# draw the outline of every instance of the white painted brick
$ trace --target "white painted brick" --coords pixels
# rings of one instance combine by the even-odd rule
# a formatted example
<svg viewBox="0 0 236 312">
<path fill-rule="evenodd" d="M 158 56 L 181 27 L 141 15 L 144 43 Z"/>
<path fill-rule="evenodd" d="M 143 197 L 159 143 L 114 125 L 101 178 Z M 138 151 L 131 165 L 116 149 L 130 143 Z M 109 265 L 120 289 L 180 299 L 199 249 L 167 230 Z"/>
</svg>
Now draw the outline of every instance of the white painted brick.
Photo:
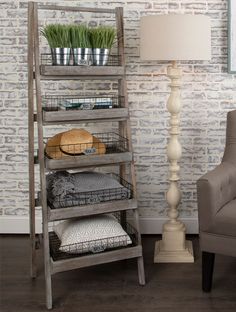
<svg viewBox="0 0 236 312">
<path fill-rule="evenodd" d="M 183 68 L 183 78 L 182 93 L 183 109 L 181 113 L 181 141 L 183 145 L 183 157 L 181 161 L 181 186 L 184 190 L 180 211 L 182 217 L 197 217 L 196 192 L 196 181 L 200 176 L 220 162 L 223 152 L 225 141 L 226 113 L 236 107 L 236 81 L 235 76 L 227 74 L 227 0 L 205 0 L 197 1 L 181 0 L 157 1 L 125 0 L 116 1 L 104 0 L 99 2 L 99 6 L 111 8 L 118 6 L 124 6 L 125 43 L 127 68 L 128 90 L 134 150 L 134 156 L 136 163 L 138 195 L 141 216 L 149 217 L 154 216 L 166 216 L 165 192 L 167 188 L 168 166 L 165 152 L 167 143 L 169 124 L 169 115 L 166 109 L 166 103 L 170 89 L 166 74 L 167 62 L 142 62 L 139 58 L 139 22 L 140 16 L 154 13 L 159 14 L 175 13 L 206 14 L 212 18 L 212 52 L 213 56 L 211 62 L 182 62 Z M 27 132 L 27 7 L 28 1 L 10 0 L 12 1 L 1 1 L 0 24 L 1 45 L 0 50 L 0 143 L 2 144 L 0 164 L 1 182 L 0 214 L 19 215 L 28 215 L 27 199 L 28 197 Z M 43 90 L 47 86 L 48 93 L 69 94 L 88 92 L 92 94 L 94 89 L 101 89 L 105 92 L 113 92 L 117 90 L 117 84 L 107 81 L 97 82 L 47 82 L 42 84 Z M 68 23 L 74 20 L 78 23 L 86 21 L 85 15 L 63 14 L 49 11 L 39 15 L 43 18 L 40 25 L 55 21 Z M 98 6 L 98 1 L 70 1 L 70 5 Z M 89 23 L 95 25 L 99 24 L 99 20 L 91 15 Z M 112 24 L 114 20 L 104 15 L 102 22 Z M 46 133 L 52 135 L 64 127 L 58 127 Z M 68 1 L 60 1 L 60 4 L 68 4 Z M 90 128 L 96 131 L 96 126 Z M 102 124 L 101 129 L 107 127 Z"/>
</svg>

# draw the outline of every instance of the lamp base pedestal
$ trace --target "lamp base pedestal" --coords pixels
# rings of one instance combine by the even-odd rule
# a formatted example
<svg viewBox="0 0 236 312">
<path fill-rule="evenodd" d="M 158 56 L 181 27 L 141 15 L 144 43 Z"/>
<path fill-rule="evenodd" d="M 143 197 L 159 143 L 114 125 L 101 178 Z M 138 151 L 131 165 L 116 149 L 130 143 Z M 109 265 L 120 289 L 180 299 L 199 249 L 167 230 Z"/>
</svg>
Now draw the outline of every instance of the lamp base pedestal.
<svg viewBox="0 0 236 312">
<path fill-rule="evenodd" d="M 193 263 L 194 259 L 192 243 L 191 241 L 186 241 L 185 238 L 185 231 L 181 230 L 177 231 L 164 231 L 162 240 L 156 242 L 155 247 L 154 259 L 154 263 Z"/>
</svg>

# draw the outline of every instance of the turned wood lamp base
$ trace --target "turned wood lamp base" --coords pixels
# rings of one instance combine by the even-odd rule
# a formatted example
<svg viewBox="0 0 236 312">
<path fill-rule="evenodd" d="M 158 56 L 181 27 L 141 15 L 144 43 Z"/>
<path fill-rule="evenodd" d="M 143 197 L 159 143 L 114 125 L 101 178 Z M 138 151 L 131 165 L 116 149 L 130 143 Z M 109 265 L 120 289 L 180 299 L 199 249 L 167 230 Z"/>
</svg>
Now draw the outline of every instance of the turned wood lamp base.
<svg viewBox="0 0 236 312">
<path fill-rule="evenodd" d="M 167 103 L 167 108 L 170 114 L 170 128 L 169 130 L 170 136 L 167 147 L 167 154 L 169 162 L 169 187 L 166 195 L 166 199 L 169 207 L 168 210 L 168 215 L 169 219 L 163 226 L 163 232 L 161 241 L 156 242 L 155 248 L 154 261 L 155 263 L 160 262 L 184 262 L 182 263 L 190 262 L 190 263 L 194 262 L 192 243 L 185 240 L 185 226 L 178 218 L 178 209 L 181 199 L 181 191 L 179 187 L 179 179 L 180 181 L 179 172 L 180 168 L 178 163 L 180 160 L 182 153 L 182 149 L 179 140 L 180 126 L 179 128 L 180 120 L 181 103 L 180 96 L 180 81 L 182 73 L 180 68 L 178 68 L 176 62 L 173 62 L 171 67 L 168 67 L 167 74 L 171 81 L 170 88 L 171 86 L 171 93 Z"/>
<path fill-rule="evenodd" d="M 185 245 L 183 249 L 182 250 L 174 249 L 170 250 L 166 250 L 164 249 L 164 245 L 162 240 L 156 242 L 155 246 L 154 257 L 154 263 L 193 263 L 194 261 L 192 242 L 187 240 L 185 241 Z"/>
</svg>

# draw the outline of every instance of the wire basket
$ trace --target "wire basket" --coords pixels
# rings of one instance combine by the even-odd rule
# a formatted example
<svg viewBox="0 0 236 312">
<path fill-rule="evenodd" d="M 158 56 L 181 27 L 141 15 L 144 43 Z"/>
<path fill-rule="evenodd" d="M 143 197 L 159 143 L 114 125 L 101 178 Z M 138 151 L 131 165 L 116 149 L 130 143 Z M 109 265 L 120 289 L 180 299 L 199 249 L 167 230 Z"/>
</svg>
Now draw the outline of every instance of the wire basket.
<svg viewBox="0 0 236 312">
<path fill-rule="evenodd" d="M 60 247 L 61 243 L 55 232 L 49 232 L 50 255 L 54 261 L 62 260 L 71 258 L 80 257 L 96 253 L 107 252 L 118 249 L 124 248 L 128 248 L 132 247 L 137 246 L 138 242 L 137 237 L 137 231 L 131 224 L 126 221 L 123 226 L 126 232 L 131 240 L 131 244 L 128 239 L 127 235 L 123 235 L 119 236 L 100 239 L 88 241 L 80 243 L 63 246 L 67 252 L 60 251 Z M 88 252 L 88 246 L 92 246 L 96 246 L 93 248 L 93 252 Z M 115 215 L 120 223 L 120 214 L 116 213 Z"/>
<path fill-rule="evenodd" d="M 43 107 L 43 111 L 58 111 L 63 110 L 67 111 L 76 110 L 86 110 L 105 109 L 118 108 L 123 107 L 124 97 L 120 96 L 112 95 L 98 95 L 94 96 L 88 95 L 79 95 L 75 96 L 61 95 L 46 95 L 42 97 Z"/>
<path fill-rule="evenodd" d="M 69 157 L 85 155 L 98 155 L 116 153 L 120 153 L 128 151 L 128 139 L 125 138 L 116 133 L 111 132 L 107 133 L 97 133 L 93 134 L 94 139 L 93 143 L 68 144 L 64 145 L 59 145 L 51 146 L 47 145 L 48 138 L 45 142 L 45 157 L 53 159 L 61 159 Z"/>
<path fill-rule="evenodd" d="M 68 53 L 63 53 L 63 57 L 60 53 L 52 53 L 54 54 L 48 53 L 42 53 L 41 56 L 41 65 L 58 66 L 110 66 L 120 66 L 121 64 L 121 55 L 111 54 L 106 58 L 106 61 L 101 63 L 101 65 L 96 65 L 96 60 L 98 56 L 98 54 L 94 52 L 90 53 L 84 55 L 85 58 L 91 58 L 91 61 L 87 62 L 77 63 L 74 62 L 75 55 L 70 52 Z"/>
<path fill-rule="evenodd" d="M 59 196 L 52 196 L 50 190 L 48 190 L 48 204 L 51 209 L 57 209 L 71 207 L 75 206 L 88 205 L 95 204 L 103 202 L 121 200 L 129 199 L 133 198 L 133 188 L 131 184 L 116 174 L 112 173 L 110 174 L 106 174 L 116 180 L 120 183 L 120 187 L 103 189 L 101 190 L 97 190 L 85 192 L 70 193 L 70 192 L 66 193 L 62 198 Z"/>
</svg>

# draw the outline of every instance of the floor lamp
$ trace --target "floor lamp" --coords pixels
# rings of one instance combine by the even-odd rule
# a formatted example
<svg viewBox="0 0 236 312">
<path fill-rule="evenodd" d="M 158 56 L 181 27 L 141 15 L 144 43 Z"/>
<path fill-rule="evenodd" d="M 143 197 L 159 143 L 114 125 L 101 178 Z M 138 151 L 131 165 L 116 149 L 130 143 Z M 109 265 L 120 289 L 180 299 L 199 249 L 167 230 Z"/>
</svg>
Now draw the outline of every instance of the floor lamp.
<svg viewBox="0 0 236 312">
<path fill-rule="evenodd" d="M 181 145 L 179 141 L 180 127 L 180 120 L 179 116 L 181 109 L 180 89 L 182 72 L 180 67 L 177 67 L 177 61 L 184 60 L 188 61 L 207 60 L 211 59 L 211 36 L 210 17 L 199 15 L 169 14 L 171 15 L 155 15 L 145 16 L 141 18 L 140 40 L 140 55 L 142 60 L 151 61 L 155 61 L 159 60 L 166 61 L 172 61 L 172 66 L 168 67 L 167 74 L 171 81 L 170 85 L 171 91 L 167 104 L 167 108 L 170 114 L 170 128 L 169 132 L 170 136 L 167 147 L 167 154 L 169 162 L 169 187 L 166 194 L 166 198 L 168 205 L 168 220 L 163 226 L 161 241 L 157 241 L 155 247 L 154 262 L 194 262 L 193 250 L 191 242 L 185 240 L 185 225 L 178 218 L 178 207 L 181 200 L 181 193 L 178 183 L 180 179 L 179 174 L 180 168 L 178 164 L 182 154 Z"/>
</svg>

